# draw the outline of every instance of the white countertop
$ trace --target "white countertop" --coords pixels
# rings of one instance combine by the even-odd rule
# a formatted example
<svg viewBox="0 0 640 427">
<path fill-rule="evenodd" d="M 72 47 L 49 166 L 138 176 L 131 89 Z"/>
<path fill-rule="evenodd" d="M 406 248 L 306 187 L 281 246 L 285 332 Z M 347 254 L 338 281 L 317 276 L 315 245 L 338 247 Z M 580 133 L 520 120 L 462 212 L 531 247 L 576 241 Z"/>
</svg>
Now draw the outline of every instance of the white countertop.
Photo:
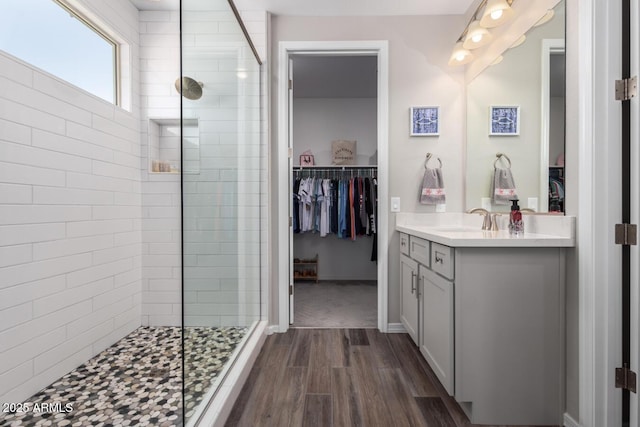
<svg viewBox="0 0 640 427">
<path fill-rule="evenodd" d="M 455 213 L 449 214 L 416 214 L 402 213 L 396 215 L 396 230 L 402 232 L 451 247 L 575 247 L 575 218 L 569 216 L 547 215 L 524 215 L 525 227 L 525 233 L 520 236 L 510 235 L 507 229 L 508 218 L 500 218 L 501 229 L 497 231 L 481 231 L 482 217 L 476 214 Z"/>
</svg>

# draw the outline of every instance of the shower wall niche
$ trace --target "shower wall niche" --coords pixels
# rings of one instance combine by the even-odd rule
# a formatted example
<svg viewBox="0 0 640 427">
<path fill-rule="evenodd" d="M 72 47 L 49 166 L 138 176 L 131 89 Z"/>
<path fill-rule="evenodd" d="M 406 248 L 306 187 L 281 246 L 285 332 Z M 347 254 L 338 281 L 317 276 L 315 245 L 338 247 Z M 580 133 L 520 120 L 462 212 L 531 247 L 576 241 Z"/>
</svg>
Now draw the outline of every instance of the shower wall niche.
<svg viewBox="0 0 640 427">
<path fill-rule="evenodd" d="M 182 173 L 200 173 L 200 140 L 198 119 L 183 119 L 182 129 L 183 147 L 181 166 L 180 142 L 181 134 L 180 119 L 153 118 L 148 120 L 148 133 L 149 173 L 179 173 L 182 169 Z"/>
</svg>

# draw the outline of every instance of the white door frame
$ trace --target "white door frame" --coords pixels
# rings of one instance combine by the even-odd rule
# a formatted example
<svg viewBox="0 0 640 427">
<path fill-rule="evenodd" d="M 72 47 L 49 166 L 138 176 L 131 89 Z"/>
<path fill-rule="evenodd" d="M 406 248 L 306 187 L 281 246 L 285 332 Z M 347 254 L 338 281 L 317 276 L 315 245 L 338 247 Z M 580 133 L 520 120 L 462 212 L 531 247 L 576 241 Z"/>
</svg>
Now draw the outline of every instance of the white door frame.
<svg viewBox="0 0 640 427">
<path fill-rule="evenodd" d="M 578 74 L 568 78 L 579 78 L 579 170 L 578 174 L 579 186 L 578 225 L 579 296 L 579 425 L 583 427 L 621 426 L 621 391 L 614 388 L 614 369 L 621 361 L 621 327 L 620 310 L 621 250 L 613 244 L 613 225 L 621 220 L 620 161 L 620 132 L 621 114 L 619 102 L 614 100 L 614 80 L 621 77 L 620 29 L 621 11 L 620 2 L 603 2 L 599 0 L 581 0 L 571 2 L 578 12 Z"/>
<path fill-rule="evenodd" d="M 388 41 L 296 41 L 294 42 L 280 42 L 278 50 L 278 130 L 277 153 L 279 165 L 288 164 L 289 153 L 287 104 L 288 100 L 288 57 L 294 54 L 307 54 L 355 55 L 364 54 L 377 56 L 378 60 L 377 126 L 378 148 L 378 186 L 377 253 L 378 265 L 377 278 L 378 300 L 378 329 L 382 332 L 387 332 L 388 324 L 388 228 L 389 216 L 387 207 L 389 180 L 388 154 L 389 150 L 388 135 Z M 278 331 L 285 332 L 289 327 L 289 292 L 290 276 L 289 235 L 290 197 L 289 169 L 281 166 L 277 170 L 278 194 L 278 269 Z"/>
</svg>

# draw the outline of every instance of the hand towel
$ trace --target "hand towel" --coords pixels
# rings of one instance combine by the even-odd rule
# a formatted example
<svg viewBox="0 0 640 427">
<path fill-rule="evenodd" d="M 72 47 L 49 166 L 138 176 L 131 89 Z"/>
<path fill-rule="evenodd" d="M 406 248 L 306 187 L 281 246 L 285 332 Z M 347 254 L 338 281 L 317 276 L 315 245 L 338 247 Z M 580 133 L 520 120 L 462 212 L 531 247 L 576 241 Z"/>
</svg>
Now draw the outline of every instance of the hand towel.
<svg viewBox="0 0 640 427">
<path fill-rule="evenodd" d="M 494 204 L 503 205 L 509 205 L 511 199 L 517 199 L 517 192 L 513 176 L 510 168 L 505 169 L 496 167 L 494 169 L 494 175 L 491 187 L 491 193 Z"/>
<path fill-rule="evenodd" d="M 429 205 L 442 204 L 446 203 L 446 197 L 442 172 L 441 168 L 425 168 L 425 171 L 422 183 L 420 195 L 420 203 Z"/>
</svg>

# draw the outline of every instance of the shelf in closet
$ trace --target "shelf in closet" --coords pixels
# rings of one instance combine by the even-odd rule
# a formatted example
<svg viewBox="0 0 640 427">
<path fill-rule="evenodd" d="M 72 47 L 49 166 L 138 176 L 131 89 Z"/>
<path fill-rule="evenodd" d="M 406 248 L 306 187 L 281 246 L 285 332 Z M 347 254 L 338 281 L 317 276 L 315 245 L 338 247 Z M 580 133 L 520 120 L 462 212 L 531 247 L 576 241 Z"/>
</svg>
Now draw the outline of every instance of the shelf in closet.
<svg viewBox="0 0 640 427">
<path fill-rule="evenodd" d="M 318 282 L 318 262 L 319 258 L 317 254 L 316 254 L 315 258 L 309 259 L 294 259 L 294 267 L 293 272 L 295 281 L 310 280 Z"/>
</svg>

